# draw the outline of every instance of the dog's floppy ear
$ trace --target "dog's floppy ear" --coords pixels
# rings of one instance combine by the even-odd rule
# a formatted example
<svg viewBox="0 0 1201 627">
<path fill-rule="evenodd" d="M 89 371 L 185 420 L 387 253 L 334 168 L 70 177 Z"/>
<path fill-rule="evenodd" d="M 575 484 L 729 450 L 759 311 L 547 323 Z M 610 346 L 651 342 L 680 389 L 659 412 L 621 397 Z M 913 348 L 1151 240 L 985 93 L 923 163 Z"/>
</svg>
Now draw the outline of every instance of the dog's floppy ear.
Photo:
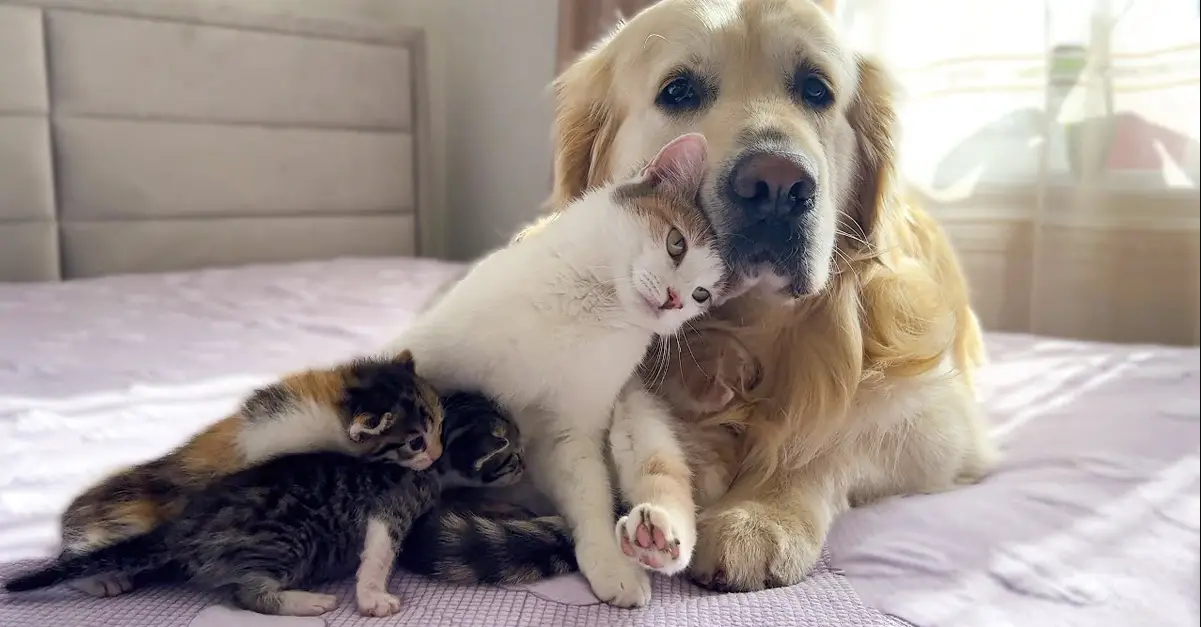
<svg viewBox="0 0 1201 627">
<path fill-rule="evenodd" d="M 815 4 L 822 9 L 831 15 L 835 15 L 835 6 L 836 0 L 815 0 Z"/>
<path fill-rule="evenodd" d="M 858 88 L 847 113 L 848 121 L 855 133 L 857 146 L 857 191 L 850 201 L 847 213 L 857 224 L 868 242 L 873 242 L 878 224 L 894 192 L 896 148 L 894 142 L 897 119 L 894 106 L 894 84 L 886 70 L 874 60 L 860 57 L 858 61 Z"/>
<path fill-rule="evenodd" d="M 554 82 L 555 104 L 555 119 L 553 125 L 554 163 L 554 186 L 549 205 L 552 210 L 559 210 L 590 188 L 605 182 L 612 143 L 620 121 L 610 94 L 613 72 L 612 58 L 607 45 L 609 36 L 566 69 Z"/>
</svg>

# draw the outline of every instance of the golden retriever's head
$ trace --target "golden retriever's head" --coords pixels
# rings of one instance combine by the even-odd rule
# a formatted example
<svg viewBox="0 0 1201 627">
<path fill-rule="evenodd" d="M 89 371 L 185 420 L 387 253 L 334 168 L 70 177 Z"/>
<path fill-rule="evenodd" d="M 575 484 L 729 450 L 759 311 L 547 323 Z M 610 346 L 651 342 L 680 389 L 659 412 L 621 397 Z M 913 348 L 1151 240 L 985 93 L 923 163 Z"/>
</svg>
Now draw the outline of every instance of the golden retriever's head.
<svg viewBox="0 0 1201 627">
<path fill-rule="evenodd" d="M 836 246 L 848 253 L 871 246 L 877 209 L 892 163 L 891 129 L 894 119 L 888 82 L 878 66 L 845 50 L 824 11 L 810 0 L 663 0 L 636 15 L 569 68 L 556 81 L 557 112 L 554 204 L 560 208 L 587 188 L 629 174 L 673 138 L 687 132 L 702 132 L 709 141 L 712 165 L 700 199 L 722 240 L 723 254 L 745 287 L 761 281 L 797 296 L 820 291 L 831 275 Z"/>
</svg>

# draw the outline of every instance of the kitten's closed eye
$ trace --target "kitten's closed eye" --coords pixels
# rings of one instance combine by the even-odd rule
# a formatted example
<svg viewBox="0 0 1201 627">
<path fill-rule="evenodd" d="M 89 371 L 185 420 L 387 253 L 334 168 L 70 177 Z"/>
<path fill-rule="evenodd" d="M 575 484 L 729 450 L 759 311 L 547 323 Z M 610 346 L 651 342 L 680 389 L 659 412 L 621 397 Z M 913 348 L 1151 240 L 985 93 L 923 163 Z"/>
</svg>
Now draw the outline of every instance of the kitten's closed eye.
<svg viewBox="0 0 1201 627">
<path fill-rule="evenodd" d="M 524 465 L 520 455 L 516 453 L 507 453 L 491 458 L 482 470 L 482 479 L 487 484 L 492 484 L 502 481 L 515 481 L 519 479 L 524 470 Z"/>
</svg>

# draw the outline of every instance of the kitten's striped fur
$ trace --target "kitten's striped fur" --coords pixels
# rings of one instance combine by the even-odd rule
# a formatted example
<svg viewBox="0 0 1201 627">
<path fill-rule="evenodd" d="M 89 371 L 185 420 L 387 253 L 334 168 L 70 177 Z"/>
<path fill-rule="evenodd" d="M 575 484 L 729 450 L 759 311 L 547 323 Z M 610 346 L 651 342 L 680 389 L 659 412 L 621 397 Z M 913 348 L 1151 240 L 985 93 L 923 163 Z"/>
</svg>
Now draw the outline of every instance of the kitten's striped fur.
<svg viewBox="0 0 1201 627">
<path fill-rule="evenodd" d="M 397 563 L 405 569 L 441 581 L 460 584 L 491 584 L 526 583 L 578 570 L 570 530 L 560 516 L 537 517 L 519 506 L 497 500 L 479 490 L 449 491 L 434 509 L 417 521 L 405 541 Z M 497 404 L 483 396 L 472 394 L 452 394 L 445 398 L 445 411 L 457 421 L 470 421 L 473 415 L 484 421 L 493 415 L 505 415 Z M 446 457 L 471 456 L 470 448 L 447 448 Z M 454 437 L 448 422 L 446 439 Z"/>
</svg>

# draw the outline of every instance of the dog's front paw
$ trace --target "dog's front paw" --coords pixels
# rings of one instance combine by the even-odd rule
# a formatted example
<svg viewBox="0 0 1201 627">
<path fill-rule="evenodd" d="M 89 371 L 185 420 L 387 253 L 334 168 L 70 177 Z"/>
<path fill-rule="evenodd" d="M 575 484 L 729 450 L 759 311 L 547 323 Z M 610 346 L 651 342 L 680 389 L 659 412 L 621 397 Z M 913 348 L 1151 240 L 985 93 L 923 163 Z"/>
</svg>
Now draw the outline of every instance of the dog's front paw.
<svg viewBox="0 0 1201 627">
<path fill-rule="evenodd" d="M 668 575 L 672 575 L 682 571 L 690 564 L 696 536 L 695 518 L 691 511 L 675 513 L 666 508 L 654 504 L 644 503 L 636 506 L 616 523 L 616 534 L 624 554 L 646 568 Z"/>
<path fill-rule="evenodd" d="M 804 578 L 818 561 L 824 536 L 824 526 L 820 534 L 815 532 L 815 526 L 796 515 L 754 502 L 745 502 L 702 514 L 698 522 L 698 540 L 690 574 L 694 581 L 704 587 L 721 591 L 751 591 L 797 584 Z"/>
<path fill-rule="evenodd" d="M 626 608 L 642 607 L 649 603 L 651 596 L 650 578 L 647 572 L 636 563 L 628 559 L 615 545 L 610 548 L 577 549 L 577 558 L 581 572 L 588 581 L 593 592 L 599 599 L 614 606 Z"/>
</svg>

